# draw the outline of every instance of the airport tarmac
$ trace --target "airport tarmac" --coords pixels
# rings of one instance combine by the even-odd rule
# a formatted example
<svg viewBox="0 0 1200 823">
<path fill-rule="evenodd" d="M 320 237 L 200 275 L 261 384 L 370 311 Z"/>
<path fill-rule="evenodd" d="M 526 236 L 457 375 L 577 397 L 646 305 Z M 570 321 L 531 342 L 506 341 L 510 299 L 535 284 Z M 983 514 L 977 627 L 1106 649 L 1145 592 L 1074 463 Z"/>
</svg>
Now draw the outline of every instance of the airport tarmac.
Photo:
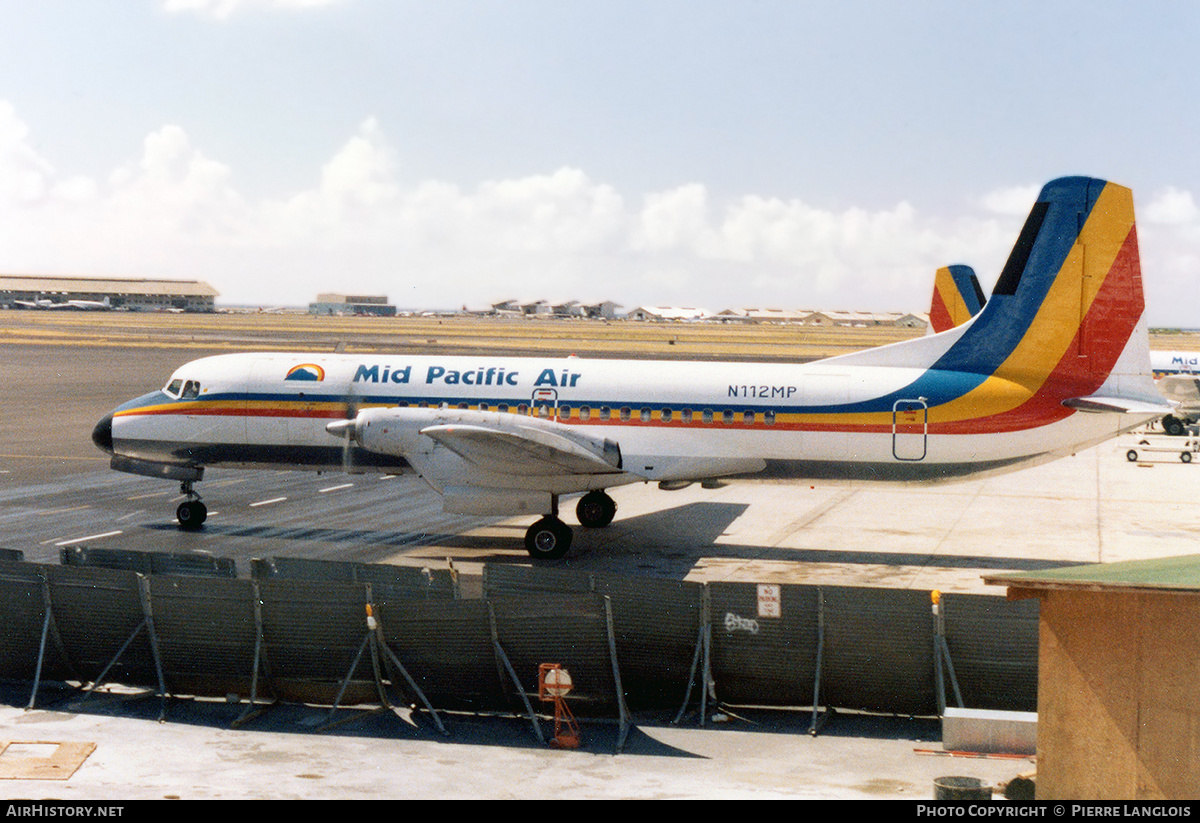
<svg viewBox="0 0 1200 823">
<path fill-rule="evenodd" d="M 581 750 L 561 752 L 537 743 L 526 724 L 499 718 L 454 718 L 449 739 L 391 717 L 362 718 L 331 731 L 316 731 L 327 709 L 279 706 L 244 729 L 228 729 L 238 707 L 206 702 L 172 706 L 167 723 L 155 723 L 158 701 L 94 700 L 77 709 L 25 711 L 16 692 L 0 705 L 0 730 L 10 740 L 95 742 L 96 748 L 67 781 L 12 779 L 0 785 L 7 796 L 90 799 L 193 798 L 930 798 L 935 777 L 960 773 L 998 783 L 1033 768 L 1027 760 L 949 758 L 940 754 L 936 721 L 839 715 L 813 738 L 807 712 L 755 711 L 700 729 L 694 719 L 677 726 L 645 717 L 619 755 L 612 727 L 588 726 Z M 666 492 L 644 485 L 615 490 L 618 517 L 606 530 L 576 530 L 575 546 L 555 567 L 687 579 L 878 586 L 999 594 L 980 579 L 990 571 L 1192 554 L 1200 551 L 1200 516 L 1191 500 L 1200 467 L 1167 455 L 1127 462 L 1125 438 L 1018 473 L 942 486 L 886 487 L 764 483 Z M 55 562 L 62 547 L 76 545 L 162 551 L 205 551 L 235 560 L 244 575 L 252 558 L 277 555 L 427 565 L 451 561 L 468 580 L 483 563 L 529 563 L 522 541 L 528 518 L 460 518 L 442 513 L 437 499 L 414 478 L 273 472 L 210 471 L 200 487 L 211 512 L 204 531 L 184 534 L 172 526 L 177 488 L 170 483 L 111 472 L 88 438 L 94 421 L 119 402 L 161 385 L 172 368 L 204 352 L 149 348 L 74 348 L 0 345 L 0 546 L 21 549 L 29 561 Z"/>
</svg>

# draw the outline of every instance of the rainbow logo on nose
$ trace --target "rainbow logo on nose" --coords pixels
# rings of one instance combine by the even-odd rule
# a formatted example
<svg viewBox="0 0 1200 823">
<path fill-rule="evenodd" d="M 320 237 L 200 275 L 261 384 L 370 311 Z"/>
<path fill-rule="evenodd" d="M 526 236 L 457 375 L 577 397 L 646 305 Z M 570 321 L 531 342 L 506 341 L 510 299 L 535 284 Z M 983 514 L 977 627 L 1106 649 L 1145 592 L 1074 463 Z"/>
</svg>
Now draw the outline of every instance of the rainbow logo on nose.
<svg viewBox="0 0 1200 823">
<path fill-rule="evenodd" d="M 287 380 L 308 381 L 319 382 L 325 380 L 325 371 L 321 366 L 314 364 L 303 364 L 292 367 L 287 373 L 284 379 Z"/>
</svg>

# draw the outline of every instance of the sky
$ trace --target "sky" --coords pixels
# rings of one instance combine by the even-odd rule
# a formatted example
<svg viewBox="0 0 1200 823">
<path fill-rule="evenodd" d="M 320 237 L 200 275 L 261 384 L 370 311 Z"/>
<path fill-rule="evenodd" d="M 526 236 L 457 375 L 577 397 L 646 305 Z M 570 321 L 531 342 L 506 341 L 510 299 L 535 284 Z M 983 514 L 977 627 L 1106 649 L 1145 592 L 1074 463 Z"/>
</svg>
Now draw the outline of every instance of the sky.
<svg viewBox="0 0 1200 823">
<path fill-rule="evenodd" d="M 383 295 L 401 308 L 478 308 L 509 298 L 706 308 L 928 310 L 935 269 L 950 262 L 971 264 L 989 291 L 1042 184 L 1063 174 L 1101 177 L 1133 188 L 1150 325 L 1200 327 L 1200 60 L 1200 6 L 1180 1 L 1041 0 L 986 3 L 928 0 L 325 0 L 8 0 L 0 13 L 0 272 L 204 280 L 219 290 L 218 305 L 300 306 L 324 292 Z"/>
</svg>

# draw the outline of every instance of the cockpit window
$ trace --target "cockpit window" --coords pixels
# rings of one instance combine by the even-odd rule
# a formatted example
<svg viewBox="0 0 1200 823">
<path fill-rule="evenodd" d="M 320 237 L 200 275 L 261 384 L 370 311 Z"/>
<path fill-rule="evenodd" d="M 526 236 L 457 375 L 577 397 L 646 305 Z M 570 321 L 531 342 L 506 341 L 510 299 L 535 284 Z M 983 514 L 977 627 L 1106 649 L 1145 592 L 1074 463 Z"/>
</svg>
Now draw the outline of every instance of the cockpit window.
<svg viewBox="0 0 1200 823">
<path fill-rule="evenodd" d="M 197 381 L 188 380 L 184 384 L 180 398 L 186 400 L 199 398 L 200 390 L 200 383 Z"/>
<path fill-rule="evenodd" d="M 182 379 L 176 378 L 170 382 L 168 386 L 162 391 L 173 398 L 177 398 L 179 397 L 183 382 Z"/>
</svg>

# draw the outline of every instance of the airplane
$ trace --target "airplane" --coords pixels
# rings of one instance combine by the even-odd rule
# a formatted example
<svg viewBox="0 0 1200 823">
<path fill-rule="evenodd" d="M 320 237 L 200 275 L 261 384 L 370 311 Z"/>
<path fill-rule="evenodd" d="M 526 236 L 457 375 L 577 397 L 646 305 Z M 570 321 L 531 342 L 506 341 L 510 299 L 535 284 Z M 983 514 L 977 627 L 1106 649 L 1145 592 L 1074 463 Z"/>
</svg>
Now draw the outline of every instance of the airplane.
<svg viewBox="0 0 1200 823">
<path fill-rule="evenodd" d="M 940 333 L 808 363 L 661 362 L 529 357 L 256 353 L 218 355 L 183 364 L 162 388 L 122 404 L 98 422 L 91 436 L 116 470 L 179 481 L 185 499 L 175 512 L 181 529 L 199 529 L 208 513 L 194 487 L 208 467 L 256 467 L 416 473 L 441 495 L 446 512 L 538 517 L 525 534 L 526 551 L 537 560 L 563 557 L 574 533 L 559 517 L 560 499 L 580 496 L 574 513 L 583 527 L 606 527 L 617 513 L 609 488 L 650 481 L 667 490 L 739 479 L 931 482 L 1005 472 L 1070 455 L 1169 412 L 1151 379 L 1132 191 L 1122 186 L 1082 176 L 1048 182 L 1031 211 L 990 299 L 971 319 Z"/>
<path fill-rule="evenodd" d="M 36 298 L 32 301 L 20 300 L 12 300 L 12 306 L 22 309 L 35 309 L 37 310 L 55 308 L 58 304 L 51 300 L 46 298 Z"/>
<path fill-rule="evenodd" d="M 74 310 L 91 311 L 106 311 L 112 309 L 110 298 L 106 296 L 100 301 L 75 299 L 67 300 L 65 306 Z"/>
<path fill-rule="evenodd" d="M 1200 352 L 1194 351 L 1156 351 L 1151 351 L 1151 366 L 1153 375 L 1157 378 L 1167 375 L 1184 374 L 1200 374 Z"/>
<path fill-rule="evenodd" d="M 59 302 L 46 298 L 36 298 L 32 301 L 16 300 L 12 301 L 12 305 L 24 309 L 49 310 L 81 310 L 85 311 L 108 310 L 112 308 L 110 298 L 106 297 L 101 301 L 96 301 L 76 299 L 71 299 Z"/>
</svg>

